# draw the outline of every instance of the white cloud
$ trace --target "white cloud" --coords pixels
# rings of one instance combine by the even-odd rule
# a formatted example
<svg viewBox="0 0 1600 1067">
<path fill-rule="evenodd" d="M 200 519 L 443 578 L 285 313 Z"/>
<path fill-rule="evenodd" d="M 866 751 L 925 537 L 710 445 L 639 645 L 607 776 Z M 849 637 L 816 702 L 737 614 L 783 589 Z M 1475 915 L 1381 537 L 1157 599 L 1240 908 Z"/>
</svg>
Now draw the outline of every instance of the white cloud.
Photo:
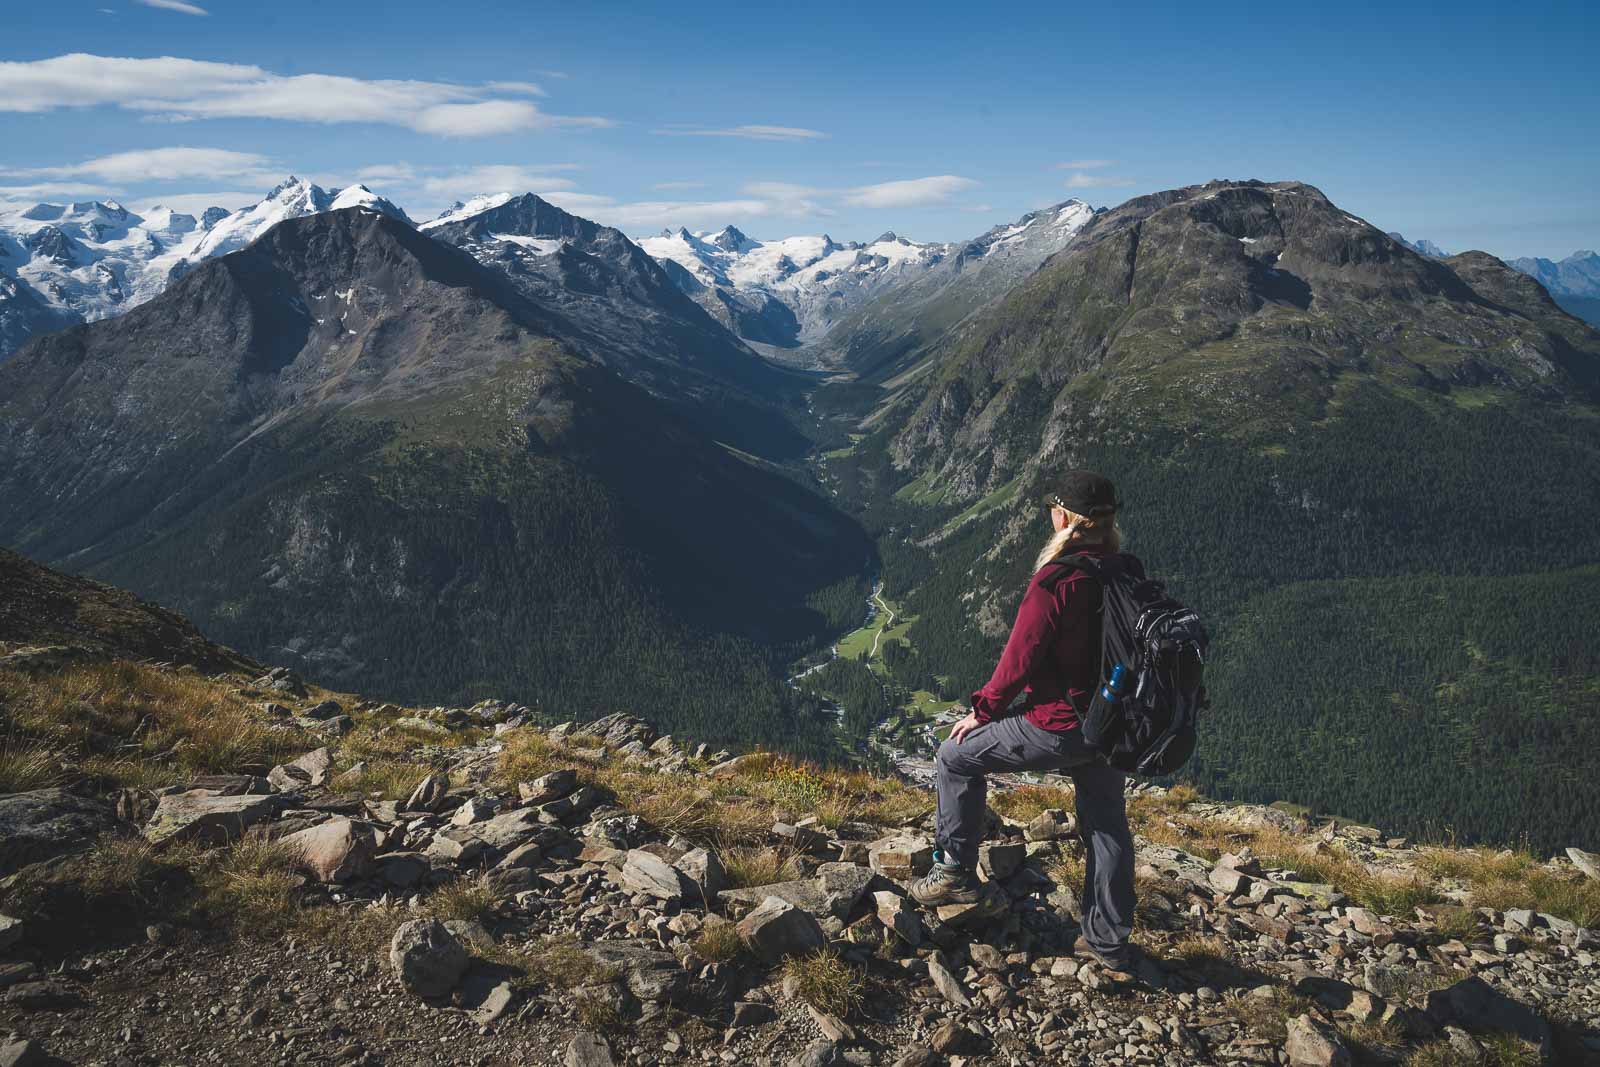
<svg viewBox="0 0 1600 1067">
<path fill-rule="evenodd" d="M 672 125 L 652 130 L 652 134 L 666 136 L 725 137 L 772 141 L 801 141 L 825 138 L 826 134 L 820 131 L 805 128 L 755 124 L 747 124 L 728 128 L 710 128 L 680 125 Z"/>
<path fill-rule="evenodd" d="M 149 7 L 172 11 L 195 16 L 207 16 L 209 12 L 198 5 L 180 0 L 136 0 L 136 2 Z"/>
<path fill-rule="evenodd" d="M 830 190 L 791 183 L 768 181 L 747 183 L 741 188 L 741 192 L 770 203 L 774 213 L 789 215 L 809 215 L 832 216 L 834 212 L 818 202 L 816 198 L 830 195 Z"/>
<path fill-rule="evenodd" d="M 75 53 L 38 61 L 0 62 L 0 111 L 45 112 L 61 108 L 112 105 L 164 120 L 185 121 L 203 118 L 260 118 L 327 123 L 365 122 L 394 125 L 441 136 L 481 136 L 564 127 L 598 127 L 614 125 L 605 117 L 549 115 L 527 100 L 496 99 L 494 87 L 409 80 L 368 80 L 327 74 L 278 75 L 255 66 L 166 57 L 137 59 Z M 530 83 L 516 83 L 497 92 L 528 95 Z"/>
<path fill-rule="evenodd" d="M 652 184 L 651 188 L 658 191 L 685 190 L 700 188 L 704 188 L 707 183 L 694 181 L 669 181 Z"/>
<path fill-rule="evenodd" d="M 1055 169 L 1076 170 L 1082 170 L 1097 169 L 1115 165 L 1116 161 L 1108 159 L 1079 159 L 1055 164 Z"/>
<path fill-rule="evenodd" d="M 1066 188 L 1073 189 L 1106 188 L 1125 187 L 1133 184 L 1131 180 L 1111 175 L 1091 175 L 1079 172 L 1070 175 L 1064 184 Z"/>
<path fill-rule="evenodd" d="M 543 97 L 548 95 L 543 88 L 535 83 L 520 81 L 493 81 L 485 84 L 485 88 L 490 91 Z"/>
<path fill-rule="evenodd" d="M 967 178 L 951 175 L 941 175 L 921 178 L 886 182 L 854 188 L 848 191 L 844 200 L 851 205 L 878 208 L 891 208 L 927 205 L 944 202 L 957 193 L 978 186 L 977 182 Z"/>
<path fill-rule="evenodd" d="M 24 177 L 58 178 L 91 177 L 111 182 L 167 181 L 187 178 L 247 176 L 258 178 L 266 174 L 271 160 L 257 153 L 180 146 L 164 148 L 128 151 L 99 157 L 75 164 L 24 169 L 0 169 L 0 174 Z"/>
<path fill-rule="evenodd" d="M 437 199 L 452 200 L 480 194 L 505 192 L 517 194 L 532 192 L 541 193 L 572 189 L 575 183 L 566 178 L 555 177 L 541 170 L 512 165 L 485 165 L 420 176 L 415 187 L 425 196 Z"/>
<path fill-rule="evenodd" d="M 102 199 L 113 198 L 117 195 L 115 190 L 102 185 L 73 182 L 43 182 L 18 185 L 0 185 L 0 204 L 19 204 L 30 205 L 41 200 L 62 199 Z"/>
<path fill-rule="evenodd" d="M 142 199 L 126 205 L 137 213 L 144 214 L 157 205 L 199 217 L 208 207 L 220 207 L 232 210 L 252 205 L 262 199 L 262 191 L 227 190 L 214 192 L 187 193 L 171 196 L 159 196 Z"/>
<path fill-rule="evenodd" d="M 994 209 L 993 205 L 986 203 L 978 203 L 961 206 L 960 210 L 971 213 L 991 213 Z"/>
</svg>

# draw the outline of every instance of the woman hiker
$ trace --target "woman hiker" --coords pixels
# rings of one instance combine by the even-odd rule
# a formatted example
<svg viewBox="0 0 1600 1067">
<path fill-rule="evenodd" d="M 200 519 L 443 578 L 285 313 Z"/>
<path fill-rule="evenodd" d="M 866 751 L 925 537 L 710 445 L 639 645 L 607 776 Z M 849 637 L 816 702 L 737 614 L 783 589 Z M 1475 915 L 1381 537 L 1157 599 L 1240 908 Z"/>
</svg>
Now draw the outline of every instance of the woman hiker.
<svg viewBox="0 0 1600 1067">
<path fill-rule="evenodd" d="M 1046 495 L 1053 532 L 1039 556 L 1002 656 L 989 682 L 972 696 L 970 712 L 954 726 L 935 759 L 938 806 L 935 862 L 930 873 L 911 886 L 912 897 L 926 906 L 975 901 L 983 889 L 975 874 L 986 806 L 986 774 L 1030 770 L 1062 771 L 1073 778 L 1079 831 L 1085 846 L 1086 868 L 1081 927 L 1075 950 L 1102 962 L 1119 979 L 1159 986 L 1161 971 L 1128 944 L 1134 918 L 1134 847 L 1126 815 L 1123 774 L 1105 764 L 1082 740 L 1077 708 L 1086 708 L 1101 677 L 1101 589 L 1096 578 L 1076 569 L 1051 582 L 1054 561 L 1064 554 L 1111 554 L 1121 550 L 1115 490 L 1109 479 L 1076 469 L 1065 474 Z M 1021 691 L 1027 696 L 1015 713 L 1008 706 Z M 1142 575 L 1142 564 L 1127 555 L 1128 564 Z"/>
</svg>

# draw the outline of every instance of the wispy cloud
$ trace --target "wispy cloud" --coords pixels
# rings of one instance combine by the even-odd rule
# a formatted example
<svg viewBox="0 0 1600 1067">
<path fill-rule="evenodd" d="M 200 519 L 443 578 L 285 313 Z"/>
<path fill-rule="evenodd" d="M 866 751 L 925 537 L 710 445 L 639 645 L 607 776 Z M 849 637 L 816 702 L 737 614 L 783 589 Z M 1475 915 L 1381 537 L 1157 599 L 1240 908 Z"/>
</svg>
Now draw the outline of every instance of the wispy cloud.
<svg viewBox="0 0 1600 1067">
<path fill-rule="evenodd" d="M 0 204 L 31 204 L 42 200 L 59 199 L 98 199 L 115 198 L 117 190 L 103 185 L 81 182 L 42 182 L 17 185 L 0 185 Z"/>
<path fill-rule="evenodd" d="M 45 178 L 90 177 L 109 182 L 169 181 L 189 178 L 259 176 L 267 174 L 270 163 L 268 157 L 255 153 L 183 146 L 122 152 L 98 157 L 74 164 L 18 169 L 0 168 L 0 175 Z"/>
<path fill-rule="evenodd" d="M 194 16 L 206 16 L 210 13 L 201 6 L 181 0 L 134 0 L 138 3 L 148 7 L 177 12 Z"/>
<path fill-rule="evenodd" d="M 1083 170 L 1098 169 L 1115 165 L 1116 161 L 1109 159 L 1078 159 L 1055 164 L 1055 169 L 1074 170 Z"/>
<path fill-rule="evenodd" d="M 826 138 L 826 134 L 820 131 L 805 128 L 757 124 L 747 124 L 725 128 L 711 128 L 686 125 L 670 125 L 649 131 L 656 136 L 726 137 L 771 141 L 802 141 Z"/>
<path fill-rule="evenodd" d="M 657 191 L 687 190 L 706 187 L 706 183 L 694 181 L 668 181 L 653 184 L 650 188 Z"/>
<path fill-rule="evenodd" d="M 851 205 L 878 208 L 890 208 L 929 205 L 947 201 L 955 194 L 978 185 L 975 180 L 953 175 L 941 175 L 921 178 L 886 182 L 854 188 L 846 193 L 845 202 Z"/>
<path fill-rule="evenodd" d="M 533 192 L 541 194 L 572 190 L 576 185 L 571 179 L 552 175 L 549 171 L 556 168 L 531 168 L 514 165 L 483 165 L 415 175 L 410 179 L 413 188 L 425 197 L 437 200 L 460 199 L 480 194 L 504 192 L 518 194 Z"/>
<path fill-rule="evenodd" d="M 74 53 L 36 61 L 0 62 L 0 111 L 35 112 L 109 105 L 176 122 L 207 118 L 261 118 L 320 123 L 364 122 L 399 126 L 443 137 L 474 137 L 575 127 L 607 127 L 615 124 L 608 118 L 547 114 L 529 100 L 504 97 L 531 95 L 532 83 L 494 83 L 478 86 L 411 80 L 375 80 L 323 74 L 280 75 L 255 66 L 167 57 L 127 58 Z"/>
<path fill-rule="evenodd" d="M 1080 172 L 1070 175 L 1064 183 L 1066 188 L 1073 189 L 1107 188 L 1124 187 L 1133 184 L 1132 180 L 1112 175 L 1093 175 Z"/>
</svg>

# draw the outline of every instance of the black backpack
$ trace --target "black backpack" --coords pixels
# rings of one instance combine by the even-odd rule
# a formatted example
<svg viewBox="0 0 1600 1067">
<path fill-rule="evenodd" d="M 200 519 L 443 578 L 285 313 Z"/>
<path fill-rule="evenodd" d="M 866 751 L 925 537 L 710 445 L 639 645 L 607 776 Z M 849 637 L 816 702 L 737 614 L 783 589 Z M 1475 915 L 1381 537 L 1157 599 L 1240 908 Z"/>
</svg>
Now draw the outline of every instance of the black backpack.
<svg viewBox="0 0 1600 1067">
<path fill-rule="evenodd" d="M 1148 776 L 1167 776 L 1178 770 L 1195 751 L 1197 715 L 1209 705 L 1201 679 L 1209 638 L 1198 614 L 1167 594 L 1162 583 L 1146 577 L 1130 556 L 1069 555 L 1053 561 L 1060 566 L 1040 584 L 1052 585 L 1076 569 L 1097 578 L 1102 588 L 1102 675 L 1087 709 L 1079 713 L 1084 740 L 1115 768 Z M 1100 694 L 1118 662 L 1126 667 L 1128 678 L 1122 699 L 1110 704 Z"/>
</svg>

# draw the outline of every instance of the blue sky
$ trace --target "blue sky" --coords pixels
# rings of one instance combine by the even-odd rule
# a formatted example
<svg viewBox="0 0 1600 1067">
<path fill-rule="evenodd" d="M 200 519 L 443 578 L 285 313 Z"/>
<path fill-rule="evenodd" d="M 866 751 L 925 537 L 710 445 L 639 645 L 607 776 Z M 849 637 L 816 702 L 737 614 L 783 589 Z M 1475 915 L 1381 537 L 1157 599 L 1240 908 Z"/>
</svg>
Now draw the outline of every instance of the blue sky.
<svg viewBox="0 0 1600 1067">
<path fill-rule="evenodd" d="M 1600 19 L 1586 4 L 1258 5 L 651 4 L 268 0 L 28 0 L 0 46 L 0 201 L 114 196 L 130 204 L 246 204 L 291 172 L 331 185 L 361 180 L 421 218 L 476 192 L 537 190 L 576 212 L 642 235 L 672 224 L 704 229 L 731 221 L 756 237 L 825 231 L 840 239 L 870 239 L 887 228 L 923 240 L 955 240 L 1071 195 L 1108 205 L 1145 192 L 1222 177 L 1305 180 L 1372 223 L 1457 250 L 1558 257 L 1600 244 L 1600 84 L 1592 65 Z"/>
</svg>

